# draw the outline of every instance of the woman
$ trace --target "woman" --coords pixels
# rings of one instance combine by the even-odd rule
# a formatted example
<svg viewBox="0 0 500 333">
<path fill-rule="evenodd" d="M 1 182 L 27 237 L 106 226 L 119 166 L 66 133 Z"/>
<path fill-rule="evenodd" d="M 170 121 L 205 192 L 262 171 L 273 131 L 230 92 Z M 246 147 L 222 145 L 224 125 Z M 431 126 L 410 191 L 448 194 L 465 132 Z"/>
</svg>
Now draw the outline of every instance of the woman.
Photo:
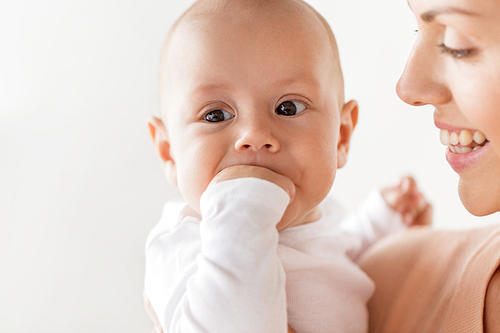
<svg viewBox="0 0 500 333">
<path fill-rule="evenodd" d="M 500 0 L 408 0 L 409 4 L 416 17 L 419 29 L 417 39 L 396 89 L 399 96 L 406 103 L 416 106 L 431 104 L 435 107 L 434 116 L 435 125 L 441 129 L 441 142 L 449 147 L 446 158 L 453 170 L 460 176 L 459 189 L 460 198 L 466 209 L 474 215 L 483 216 L 500 211 Z M 469 231 L 434 231 L 425 229 L 415 230 L 389 240 L 377 247 L 363 258 L 362 266 L 377 284 L 377 290 L 370 303 L 370 332 L 500 332 L 500 228 L 496 226 Z"/>
</svg>

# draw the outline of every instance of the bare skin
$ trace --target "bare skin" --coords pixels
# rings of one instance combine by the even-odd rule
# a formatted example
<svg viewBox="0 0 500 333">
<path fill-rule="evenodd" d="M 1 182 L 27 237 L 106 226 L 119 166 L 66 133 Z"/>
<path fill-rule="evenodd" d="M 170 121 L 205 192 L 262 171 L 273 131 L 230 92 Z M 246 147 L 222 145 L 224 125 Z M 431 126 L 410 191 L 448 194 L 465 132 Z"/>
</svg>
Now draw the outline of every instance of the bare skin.
<svg viewBox="0 0 500 333">
<path fill-rule="evenodd" d="M 419 30 L 413 49 L 409 57 L 404 71 L 397 85 L 397 93 L 402 100 L 411 105 L 418 106 L 431 104 L 434 108 L 434 121 L 436 126 L 449 134 L 459 135 L 466 130 L 470 135 L 480 132 L 486 137 L 486 141 L 479 144 L 460 141 L 456 147 L 466 147 L 478 149 L 470 152 L 446 150 L 446 159 L 460 177 L 458 191 L 464 207 L 474 215 L 483 216 L 500 211 L 500 124 L 500 114 L 498 107 L 500 100 L 500 18 L 500 2 L 495 0 L 444 0 L 437 2 L 433 0 L 409 0 L 408 2 L 416 17 Z"/>
<path fill-rule="evenodd" d="M 394 210 L 398 212 L 402 215 L 404 223 L 409 226 L 416 225 L 430 225 L 432 222 L 432 207 L 426 200 L 418 188 L 415 179 L 409 176 L 401 178 L 396 185 L 386 187 L 381 190 L 381 194 L 388 205 Z"/>
<path fill-rule="evenodd" d="M 288 178 L 295 184 L 295 195 L 278 226 L 279 230 L 312 221 L 311 216 L 315 216 L 318 205 L 328 193 L 333 183 L 337 169 L 345 165 L 351 135 L 357 121 L 358 106 L 355 101 L 343 102 L 343 89 L 339 85 L 338 58 L 330 44 L 329 35 L 321 21 L 299 1 L 284 1 L 254 2 L 242 7 L 226 1 L 203 1 L 197 4 L 202 13 L 194 12 L 186 15 L 169 37 L 162 59 L 161 97 L 163 119 L 153 118 L 150 127 L 168 180 L 179 188 L 184 199 L 194 210 L 199 212 L 199 199 L 213 178 L 224 169 L 236 165 L 262 166 Z M 279 111 L 283 103 L 294 104 L 299 112 L 290 116 Z M 227 11 L 212 11 L 203 7 L 210 3 L 228 5 Z M 299 21 L 302 25 L 290 26 L 281 24 L 290 20 Z M 215 121 L 208 121 L 206 117 L 214 117 L 215 111 L 221 114 Z M 299 41 L 308 47 L 297 48 Z M 227 15 L 234 10 L 238 10 L 237 15 Z M 273 21 L 266 17 L 273 14 Z"/>
</svg>

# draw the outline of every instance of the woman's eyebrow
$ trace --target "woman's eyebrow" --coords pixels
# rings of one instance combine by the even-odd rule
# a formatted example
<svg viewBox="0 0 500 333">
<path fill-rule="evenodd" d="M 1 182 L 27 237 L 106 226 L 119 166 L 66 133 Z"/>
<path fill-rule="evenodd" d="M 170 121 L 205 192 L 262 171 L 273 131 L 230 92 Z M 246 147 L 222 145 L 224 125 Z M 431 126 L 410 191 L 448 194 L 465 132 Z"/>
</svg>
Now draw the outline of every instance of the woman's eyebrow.
<svg viewBox="0 0 500 333">
<path fill-rule="evenodd" d="M 436 16 L 444 14 L 459 14 L 469 16 L 477 16 L 478 14 L 466 10 L 461 8 L 453 7 L 442 7 L 444 8 L 439 8 L 431 10 L 428 11 L 421 14 L 420 17 L 423 21 L 428 23 L 433 21 L 434 20 Z"/>
</svg>

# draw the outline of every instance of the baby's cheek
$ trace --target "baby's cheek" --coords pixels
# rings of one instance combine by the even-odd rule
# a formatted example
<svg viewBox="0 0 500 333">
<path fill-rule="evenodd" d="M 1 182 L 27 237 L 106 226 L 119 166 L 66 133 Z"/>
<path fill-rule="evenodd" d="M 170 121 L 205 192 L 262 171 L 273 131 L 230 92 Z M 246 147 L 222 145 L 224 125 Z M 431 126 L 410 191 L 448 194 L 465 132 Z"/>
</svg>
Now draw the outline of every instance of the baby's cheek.
<svg viewBox="0 0 500 333">
<path fill-rule="evenodd" d="M 191 208 L 200 214 L 200 199 L 207 187 L 208 183 L 204 186 L 198 174 L 197 176 L 196 172 L 181 172 L 178 177 L 178 187 L 180 191 L 182 196 Z"/>
<path fill-rule="evenodd" d="M 183 193 L 181 192 L 183 197 L 191 208 L 198 213 L 200 213 L 200 202 L 201 194 L 197 193 Z"/>
</svg>

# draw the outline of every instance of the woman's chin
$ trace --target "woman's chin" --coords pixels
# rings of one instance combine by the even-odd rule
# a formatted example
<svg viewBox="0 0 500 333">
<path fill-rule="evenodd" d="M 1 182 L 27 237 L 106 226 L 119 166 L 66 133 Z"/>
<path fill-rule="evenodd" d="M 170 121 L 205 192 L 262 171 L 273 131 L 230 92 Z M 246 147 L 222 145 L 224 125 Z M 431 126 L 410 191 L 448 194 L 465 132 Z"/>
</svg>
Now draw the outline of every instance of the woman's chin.
<svg viewBox="0 0 500 333">
<path fill-rule="evenodd" d="M 496 200 L 484 192 L 471 187 L 467 182 L 461 179 L 459 183 L 458 190 L 459 196 L 462 203 L 468 212 L 475 216 L 480 217 L 489 215 L 500 211 L 500 198 L 500 194 L 497 195 L 499 198 Z"/>
</svg>

